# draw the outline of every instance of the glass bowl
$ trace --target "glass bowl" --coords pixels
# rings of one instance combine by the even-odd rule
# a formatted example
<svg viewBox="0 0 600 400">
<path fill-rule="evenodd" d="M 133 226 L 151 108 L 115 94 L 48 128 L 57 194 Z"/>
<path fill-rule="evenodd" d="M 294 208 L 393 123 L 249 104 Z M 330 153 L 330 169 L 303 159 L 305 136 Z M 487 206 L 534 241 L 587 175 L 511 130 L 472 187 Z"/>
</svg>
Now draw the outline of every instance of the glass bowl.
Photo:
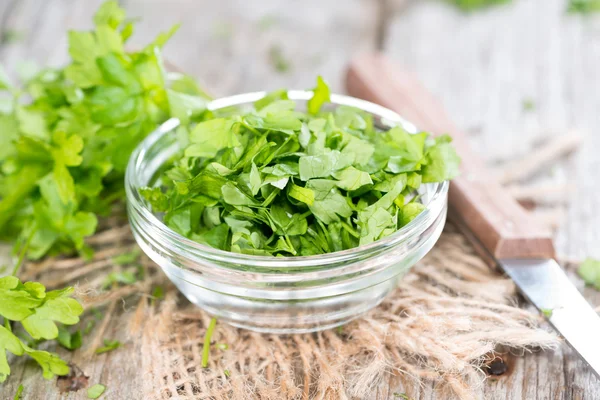
<svg viewBox="0 0 600 400">
<path fill-rule="evenodd" d="M 419 192 L 426 209 L 407 225 L 391 235 L 368 245 L 329 254 L 299 257 L 270 257 L 239 254 L 220 250 L 193 241 L 171 230 L 155 215 L 138 192 L 139 187 L 160 185 L 155 176 L 162 166 L 181 149 L 181 143 L 175 131 L 179 123 L 176 118 L 167 121 L 145 139 L 134 151 L 129 161 L 125 181 L 129 219 L 134 237 L 141 248 L 159 266 L 187 299 L 220 320 L 236 326 L 262 332 L 281 333 L 296 333 L 317 331 L 345 324 L 376 306 L 394 289 L 399 279 L 430 250 L 440 236 L 446 219 L 448 182 L 421 185 Z M 342 105 L 356 107 L 373 115 L 375 124 L 382 129 L 398 125 L 414 134 L 417 128 L 392 111 L 372 103 L 342 95 L 331 95 L 331 107 Z M 264 96 L 264 91 L 233 96 L 210 102 L 209 109 L 216 110 L 234 106 L 245 108 Z M 307 91 L 289 91 L 288 96 L 302 107 L 313 94 Z"/>
</svg>

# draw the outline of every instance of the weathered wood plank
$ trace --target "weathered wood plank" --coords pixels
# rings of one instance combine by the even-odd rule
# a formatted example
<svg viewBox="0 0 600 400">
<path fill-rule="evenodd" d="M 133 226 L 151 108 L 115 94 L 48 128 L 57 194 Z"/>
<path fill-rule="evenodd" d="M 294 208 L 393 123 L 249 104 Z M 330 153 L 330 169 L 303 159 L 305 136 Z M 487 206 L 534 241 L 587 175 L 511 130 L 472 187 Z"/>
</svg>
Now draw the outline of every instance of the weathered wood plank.
<svg viewBox="0 0 600 400">
<path fill-rule="evenodd" d="M 445 5 L 433 2 L 413 2 L 407 7 L 396 7 L 392 0 L 382 13 L 377 2 L 365 0 L 346 1 L 343 6 L 334 1 L 282 2 L 271 0 L 261 3 L 232 0 L 218 2 L 181 0 L 171 2 L 154 0 L 128 0 L 123 3 L 132 15 L 143 18 L 132 44 L 143 44 L 146 35 L 182 21 L 182 28 L 165 50 L 166 57 L 205 82 L 213 93 L 219 95 L 281 87 L 311 87 L 316 74 L 327 76 L 336 92 L 342 89 L 342 71 L 352 52 L 373 49 L 378 40 L 383 41 L 387 52 L 414 69 L 427 85 L 440 96 L 461 127 L 469 130 L 475 147 L 488 159 L 504 159 L 527 153 L 540 133 L 559 134 L 577 126 L 586 136 L 587 143 L 575 161 L 549 180 L 565 180 L 567 173 L 576 177 L 577 193 L 585 194 L 569 207 L 569 222 L 558 234 L 559 249 L 570 256 L 600 255 L 597 245 L 600 234 L 599 198 L 595 195 L 595 180 L 586 178 L 598 172 L 600 160 L 595 153 L 600 140 L 593 132 L 598 125 L 597 110 L 600 105 L 600 82 L 595 73 L 600 59 L 598 19 L 564 16 L 564 0 L 522 0 L 513 5 L 465 16 Z M 63 0 L 5 0 L 0 3 L 0 32 L 7 29 L 25 33 L 23 41 L 0 45 L 0 59 L 12 70 L 21 59 L 33 59 L 59 66 L 66 58 L 66 29 L 89 26 L 92 13 L 101 1 Z M 481 398 L 600 398 L 598 383 L 568 348 L 556 353 L 538 353 L 515 359 L 511 374 L 486 381 Z M 140 398 L 136 391 L 135 363 L 128 355 L 136 352 L 116 352 L 95 358 L 87 371 L 91 383 L 102 382 L 109 386 L 106 398 Z M 11 398 L 22 376 L 27 389 L 25 399 L 55 398 L 55 383 L 41 380 L 37 367 L 16 363 L 14 377 L 2 389 L 2 397 Z M 399 387 L 380 387 L 379 398 L 391 398 L 394 392 L 406 392 L 411 398 L 426 399 L 436 398 L 436 390 L 432 385 Z M 289 60 L 290 70 L 281 73 L 272 65 L 270 54 L 273 48 L 280 48 L 284 59 Z M 124 324 L 117 320 L 109 324 L 116 331 L 107 333 L 106 337 L 125 338 Z M 524 112 L 522 102 L 531 98 L 537 106 L 534 111 Z M 377 30 L 377 19 L 389 21 L 389 29 Z M 83 398 L 81 392 L 63 398 Z M 587 289 L 586 294 L 597 297 L 596 292 Z"/>
<path fill-rule="evenodd" d="M 600 166 L 596 149 L 600 143 L 597 133 L 600 81 L 596 73 L 600 59 L 598 18 L 565 15 L 566 0 L 515 0 L 512 4 L 466 15 L 440 2 L 413 2 L 390 19 L 384 46 L 387 53 L 413 70 L 429 88 L 441 98 L 451 115 L 462 128 L 471 132 L 471 142 L 475 149 L 488 159 L 505 160 L 528 153 L 540 136 L 565 134 L 577 127 L 585 138 L 585 143 L 573 161 L 561 163 L 550 173 L 537 179 L 557 183 L 574 183 L 576 195 L 568 206 L 568 218 L 557 234 L 558 253 L 577 258 L 600 255 L 597 244 L 600 237 L 600 203 L 594 178 Z M 509 374 L 496 380 L 488 379 L 480 394 L 481 398 L 499 399 L 542 398 L 600 398 L 600 383 L 570 349 L 565 346 L 560 351 L 534 354 L 517 359 Z M 600 296 L 594 290 L 585 290 L 585 295 L 595 305 L 600 304 Z M 532 100 L 535 110 L 525 110 L 524 103 Z M 582 289 L 583 283 L 571 272 L 574 282 Z"/>
<path fill-rule="evenodd" d="M 181 22 L 181 28 L 165 49 L 165 57 L 185 71 L 196 76 L 216 95 L 224 95 L 261 90 L 270 90 L 283 87 L 294 88 L 313 88 L 316 75 L 320 74 L 329 79 L 334 90 L 343 91 L 342 81 L 344 68 L 351 54 L 373 48 L 375 42 L 378 1 L 356 0 L 345 1 L 343 5 L 336 1 L 310 0 L 299 3 L 268 0 L 258 3 L 241 0 L 213 1 L 157 1 L 127 0 L 125 4 L 131 15 L 143 17 L 132 43 L 138 45 L 159 30 L 166 30 L 174 23 Z M 282 56 L 289 64 L 288 71 L 279 71 L 273 65 L 270 54 L 276 48 L 281 49 Z"/>
</svg>

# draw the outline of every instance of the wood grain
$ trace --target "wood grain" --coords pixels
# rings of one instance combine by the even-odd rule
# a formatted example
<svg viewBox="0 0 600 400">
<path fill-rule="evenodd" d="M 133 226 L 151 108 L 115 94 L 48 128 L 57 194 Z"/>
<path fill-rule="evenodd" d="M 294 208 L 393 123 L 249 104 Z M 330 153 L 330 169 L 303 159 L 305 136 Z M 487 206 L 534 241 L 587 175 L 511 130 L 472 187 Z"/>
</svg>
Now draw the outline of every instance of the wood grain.
<svg viewBox="0 0 600 400">
<path fill-rule="evenodd" d="M 565 14 L 567 0 L 515 0 L 509 4 L 470 14 L 463 14 L 441 2 L 429 1 L 414 1 L 407 7 L 389 18 L 384 46 L 385 53 L 414 72 L 428 89 L 439 99 L 462 131 L 468 133 L 470 146 L 484 159 L 509 160 L 523 157 L 534 149 L 540 135 L 550 138 L 576 131 L 583 136 L 584 143 L 574 157 L 556 164 L 537 175 L 531 184 L 573 185 L 567 210 L 567 217 L 554 238 L 559 258 L 580 259 L 587 257 L 600 257 L 600 198 L 596 179 L 592 179 L 600 169 L 600 159 L 596 150 L 600 145 L 598 110 L 600 106 L 600 76 L 596 73 L 600 60 L 600 15 L 576 16 Z M 485 381 L 478 398 L 493 399 L 600 399 L 600 382 L 566 345 L 558 352 L 538 353 L 519 358 L 507 375 Z M 600 305 L 600 294 L 593 289 L 585 288 L 572 269 L 566 269 L 569 276 L 593 305 Z M 525 110 L 523 103 L 527 100 L 533 103 L 534 110 Z"/>
<path fill-rule="evenodd" d="M 419 128 L 437 135 L 448 133 L 453 137 L 453 143 L 461 159 L 461 175 L 452 181 L 449 193 L 449 202 L 452 209 L 489 252 L 497 258 L 554 258 L 554 250 L 550 231 L 544 226 L 540 224 L 515 201 L 487 171 L 485 164 L 471 149 L 466 137 L 449 118 L 442 106 L 420 83 L 417 78 L 381 54 L 361 55 L 352 61 L 347 73 L 346 86 L 351 95 L 371 101 L 396 111 L 413 123 Z"/>
<path fill-rule="evenodd" d="M 121 0 L 132 16 L 143 19 L 133 38 L 133 44 L 144 43 L 143 37 L 182 21 L 183 27 L 165 48 L 166 56 L 206 83 L 213 93 L 220 95 L 281 87 L 311 88 L 315 74 L 321 73 L 330 80 L 336 92 L 343 88 L 343 72 L 352 54 L 382 46 L 386 53 L 414 71 L 429 90 L 439 97 L 458 127 L 469 135 L 469 143 L 483 159 L 508 160 L 528 154 L 540 132 L 553 136 L 577 127 L 584 136 L 585 144 L 575 159 L 552 168 L 554 173 L 537 177 L 539 184 L 574 184 L 567 222 L 559 231 L 555 242 L 560 255 L 578 259 L 588 256 L 600 258 L 600 201 L 595 176 L 600 169 L 598 119 L 600 104 L 600 76 L 597 72 L 600 61 L 600 19 L 564 15 L 565 0 L 513 0 L 514 4 L 465 15 L 438 0 L 275 1 L 207 0 Z M 0 44 L 0 61 L 13 73 L 20 60 L 32 60 L 59 65 L 66 60 L 66 28 L 90 27 L 92 14 L 102 0 L 0 0 L 0 32 L 11 30 L 26 32 L 23 41 Z M 476 399 L 600 399 L 600 384 L 567 346 L 557 352 L 532 353 L 516 358 L 506 375 L 482 381 Z M 106 399 L 140 399 L 136 343 L 128 338 L 119 318 L 115 317 L 106 336 L 127 342 L 125 351 L 90 359 L 90 383 L 107 383 Z M 22 377 L 26 388 L 24 400 L 85 399 L 83 392 L 59 396 L 54 381 L 44 381 L 35 364 L 14 362 L 14 376 L 0 388 L 0 400 L 11 399 Z M 407 393 L 412 399 L 429 400 L 441 398 L 432 384 L 402 386 L 390 379 L 371 397 L 379 400 L 396 399 L 393 393 Z M 280 46 L 285 57 L 291 60 L 291 68 L 283 74 L 274 69 L 268 57 L 272 46 Z M 583 292 L 595 305 L 600 305 L 600 296 L 591 288 Z M 523 111 L 523 99 L 534 100 L 534 111 Z M 265 29 L 267 17 L 276 15 L 275 23 Z M 573 276 L 577 285 L 583 289 L 582 283 Z"/>
</svg>

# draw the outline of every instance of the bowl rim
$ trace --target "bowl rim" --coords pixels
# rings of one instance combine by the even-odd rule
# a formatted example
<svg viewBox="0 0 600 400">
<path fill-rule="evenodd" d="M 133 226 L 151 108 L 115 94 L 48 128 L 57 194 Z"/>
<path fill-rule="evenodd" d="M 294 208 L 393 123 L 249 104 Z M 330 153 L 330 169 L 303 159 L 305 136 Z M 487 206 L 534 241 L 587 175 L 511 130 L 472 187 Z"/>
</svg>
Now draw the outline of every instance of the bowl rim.
<svg viewBox="0 0 600 400">
<path fill-rule="evenodd" d="M 425 231 L 436 219 L 446 206 L 449 182 L 425 183 L 433 189 L 433 195 L 422 212 L 409 223 L 390 235 L 368 244 L 345 250 L 317 255 L 276 257 L 242 254 L 219 249 L 196 242 L 174 231 L 161 221 L 147 206 L 137 189 L 143 187 L 136 174 L 137 168 L 143 161 L 148 151 L 156 142 L 179 126 L 181 122 L 176 118 L 171 118 L 163 123 L 136 146 L 128 162 L 125 175 L 125 188 L 129 214 L 135 212 L 156 230 L 154 234 L 160 236 L 158 240 L 166 240 L 182 252 L 195 254 L 200 257 L 228 263 L 238 263 L 250 266 L 260 266 L 268 269 L 272 268 L 283 269 L 329 264 L 355 260 L 359 257 L 366 257 L 389 250 L 402 241 Z M 329 104 L 347 106 L 358 108 L 380 118 L 383 123 L 391 128 L 398 125 L 410 133 L 420 132 L 416 126 L 393 111 L 377 104 L 349 96 L 331 93 Z M 232 106 L 240 106 L 251 103 L 266 96 L 268 92 L 261 91 L 238 94 L 213 100 L 207 104 L 207 109 L 212 111 Z M 296 101 L 306 101 L 312 97 L 313 91 L 288 90 L 288 99 Z"/>
</svg>

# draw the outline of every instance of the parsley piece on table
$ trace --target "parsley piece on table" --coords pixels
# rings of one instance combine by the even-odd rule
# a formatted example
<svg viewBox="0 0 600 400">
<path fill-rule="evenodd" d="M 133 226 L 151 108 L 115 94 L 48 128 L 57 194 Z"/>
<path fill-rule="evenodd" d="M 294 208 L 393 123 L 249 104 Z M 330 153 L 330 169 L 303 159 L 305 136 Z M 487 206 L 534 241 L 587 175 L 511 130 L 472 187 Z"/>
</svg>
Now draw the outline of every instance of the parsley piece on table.
<svg viewBox="0 0 600 400">
<path fill-rule="evenodd" d="M 137 247 L 132 250 L 128 252 L 125 252 L 116 256 L 112 258 L 112 262 L 117 265 L 127 265 L 135 263 L 139 258 L 141 254 L 141 250 Z"/>
<path fill-rule="evenodd" d="M 202 368 L 207 368 L 209 360 L 210 352 L 210 346 L 213 332 L 215 328 L 217 322 L 217 318 L 211 318 L 209 325 L 206 331 L 203 344 L 202 355 L 202 359 L 201 364 Z"/>
<path fill-rule="evenodd" d="M 100 354 L 108 352 L 114 350 L 118 348 L 122 345 L 120 341 L 116 340 L 112 340 L 104 339 L 104 346 L 97 348 L 95 351 L 96 354 Z"/>
<path fill-rule="evenodd" d="M 536 106 L 536 105 L 533 99 L 529 98 L 525 98 L 522 102 L 522 107 L 524 111 L 531 111 L 535 110 Z"/>
<path fill-rule="evenodd" d="M 598 290 L 600 290 L 600 261 L 592 258 L 586 258 L 580 265 L 577 271 L 579 276 L 583 279 L 586 284 L 594 287 Z"/>
<path fill-rule="evenodd" d="M 295 101 L 288 99 L 284 90 L 272 92 L 256 102 L 253 109 L 220 115 L 218 110 L 213 117 L 190 126 L 187 146 L 165 168 L 160 180 L 161 186 L 141 188 L 140 193 L 154 212 L 160 213 L 165 224 L 175 231 L 197 242 L 223 250 L 251 255 L 304 256 L 334 252 L 368 244 L 392 234 L 415 219 L 427 206 L 420 203 L 417 191 L 421 184 L 450 180 L 458 174 L 459 159 L 447 135 L 431 139 L 427 133 L 410 134 L 398 126 L 388 130 L 377 129 L 370 115 L 360 110 L 341 106 L 332 111 L 323 106 L 330 100 L 330 89 L 322 78 L 318 77 L 313 96 L 307 103 L 307 112 L 299 110 Z"/>
<path fill-rule="evenodd" d="M 87 389 L 87 395 L 88 399 L 97 399 L 105 392 L 106 388 L 106 386 L 101 384 L 96 384 Z"/>
<path fill-rule="evenodd" d="M 553 314 L 553 309 L 544 308 L 540 309 L 540 310 L 545 317 L 547 318 L 551 318 Z"/>
<path fill-rule="evenodd" d="M 510 0 L 447 0 L 454 4 L 459 8 L 464 11 L 472 11 L 483 8 L 495 5 L 512 2 Z"/>
<path fill-rule="evenodd" d="M 102 289 L 106 289 L 114 286 L 119 284 L 128 285 L 133 284 L 138 281 L 138 271 L 126 270 L 127 271 L 113 272 L 109 273 L 106 277 L 101 287 Z"/>
<path fill-rule="evenodd" d="M 289 71 L 291 67 L 291 63 L 286 57 L 281 47 L 277 45 L 272 45 L 269 50 L 269 60 L 271 64 L 276 71 L 280 73 L 285 73 Z"/>
<path fill-rule="evenodd" d="M 23 391 L 24 389 L 24 387 L 21 383 L 18 387 L 14 397 L 13 396 L 13 400 L 21 400 Z"/>
</svg>

